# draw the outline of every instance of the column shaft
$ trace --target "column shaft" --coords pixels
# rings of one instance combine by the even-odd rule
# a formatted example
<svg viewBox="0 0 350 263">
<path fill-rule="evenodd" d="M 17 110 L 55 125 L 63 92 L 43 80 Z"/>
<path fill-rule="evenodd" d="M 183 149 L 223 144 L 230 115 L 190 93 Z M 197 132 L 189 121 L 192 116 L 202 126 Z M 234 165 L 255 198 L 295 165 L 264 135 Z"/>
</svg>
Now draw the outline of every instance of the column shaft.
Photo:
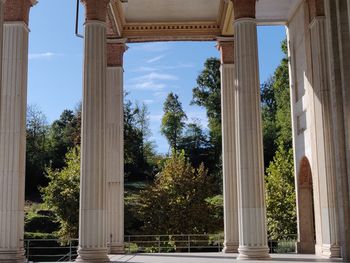
<svg viewBox="0 0 350 263">
<path fill-rule="evenodd" d="M 239 243 L 238 220 L 237 189 L 236 153 L 235 130 L 236 127 L 235 122 L 235 101 L 234 78 L 234 64 L 221 64 L 221 88 L 222 128 L 223 170 L 224 202 L 224 230 L 225 234 L 224 249 L 224 253 L 237 253 Z M 232 53 L 233 51 L 233 45 L 232 47 Z"/>
<path fill-rule="evenodd" d="M 25 262 L 23 238 L 24 234 L 24 191 L 25 169 L 26 122 L 27 73 L 28 63 L 28 26 L 23 22 L 5 22 L 4 27 L 3 34 L 2 83 L 0 94 L 0 262 Z"/>
<path fill-rule="evenodd" d="M 106 55 L 106 26 L 105 22 L 94 20 L 87 20 L 85 24 L 84 72 L 83 96 L 82 111 L 82 132 L 81 163 L 80 222 L 79 239 L 78 262 L 104 262 L 109 261 L 107 255 L 106 222 L 106 194 L 105 141 L 106 119 L 106 70 L 107 66 Z"/>
<path fill-rule="evenodd" d="M 315 17 L 310 25 L 313 73 L 314 106 L 316 137 L 316 152 L 318 171 L 318 178 L 320 187 L 319 196 L 320 200 L 322 223 L 322 244 L 316 244 L 320 247 L 322 255 L 330 257 L 340 257 L 340 249 L 338 235 L 338 221 L 336 209 L 336 193 L 335 166 L 333 142 L 332 128 L 330 92 L 329 85 L 329 71 L 326 29 L 326 21 L 325 17 Z"/>
<path fill-rule="evenodd" d="M 106 146 L 106 152 L 107 188 L 107 236 L 111 254 L 117 254 L 124 253 L 124 156 L 123 143 L 124 145 L 123 134 L 123 68 L 120 66 L 116 67 L 107 67 L 107 117 Z"/>
<path fill-rule="evenodd" d="M 257 35 L 256 20 L 252 18 L 242 18 L 234 21 L 235 42 L 236 104 L 236 132 L 237 154 L 238 187 L 239 225 L 239 237 L 240 241 L 239 248 L 239 259 L 258 259 L 269 258 L 267 242 L 266 221 L 266 214 L 264 188 L 263 148 L 261 118 L 260 99 L 260 88 L 258 68 L 258 58 Z"/>
<path fill-rule="evenodd" d="M 0 0 L 0 63 L 0 89 L 1 91 L 2 80 L 1 82 L 2 66 L 2 62 L 3 46 L 3 30 L 4 18 L 5 0 Z"/>
<path fill-rule="evenodd" d="M 335 164 L 337 187 L 337 203 L 339 235 L 342 249 L 342 257 L 345 262 L 350 260 L 350 223 L 349 184 L 350 175 L 349 166 L 349 155 L 347 155 L 347 149 L 346 144 L 348 140 L 347 131 L 345 124 L 345 119 L 350 114 L 343 114 L 346 112 L 344 103 L 349 101 L 343 95 L 342 87 L 349 87 L 349 59 L 350 55 L 349 42 L 349 30 L 346 34 L 346 23 L 341 18 L 341 10 L 340 1 L 325 0 L 325 9 L 327 29 L 327 34 L 330 69 L 330 87 L 332 114 L 332 126 L 335 160 Z"/>
</svg>

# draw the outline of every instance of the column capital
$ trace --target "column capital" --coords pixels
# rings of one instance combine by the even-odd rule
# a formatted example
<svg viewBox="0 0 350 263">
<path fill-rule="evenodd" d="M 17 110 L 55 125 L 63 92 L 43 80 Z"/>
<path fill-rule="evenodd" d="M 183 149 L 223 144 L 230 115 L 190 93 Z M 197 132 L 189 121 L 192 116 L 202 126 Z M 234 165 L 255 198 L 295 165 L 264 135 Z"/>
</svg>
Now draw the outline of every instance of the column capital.
<svg viewBox="0 0 350 263">
<path fill-rule="evenodd" d="M 255 18 L 256 16 L 256 0 L 231 0 L 233 4 L 234 21 L 235 20 L 237 20 L 241 18 Z"/>
<path fill-rule="evenodd" d="M 234 39 L 233 37 L 227 38 L 229 37 L 225 38 L 217 38 L 217 47 L 221 54 L 221 64 L 234 64 Z"/>
<path fill-rule="evenodd" d="M 26 23 L 28 26 L 29 20 L 29 12 L 31 7 L 37 3 L 37 1 L 35 0 L 0 0 L 5 4 L 4 21 L 22 21 Z"/>
<path fill-rule="evenodd" d="M 126 39 L 108 39 L 107 42 L 107 66 L 110 67 L 122 67 L 123 65 L 123 57 L 124 53 L 128 48 L 126 44 L 125 45 Z"/>
<path fill-rule="evenodd" d="M 311 22 L 314 18 L 322 16 L 325 16 L 325 13 L 324 0 L 308 0 L 308 4 L 310 17 L 310 20 Z"/>
<path fill-rule="evenodd" d="M 96 20 L 104 22 L 106 22 L 107 16 L 107 7 L 110 1 L 111 0 L 81 0 L 81 1 L 85 6 L 85 17 L 86 21 L 89 20 Z"/>
</svg>

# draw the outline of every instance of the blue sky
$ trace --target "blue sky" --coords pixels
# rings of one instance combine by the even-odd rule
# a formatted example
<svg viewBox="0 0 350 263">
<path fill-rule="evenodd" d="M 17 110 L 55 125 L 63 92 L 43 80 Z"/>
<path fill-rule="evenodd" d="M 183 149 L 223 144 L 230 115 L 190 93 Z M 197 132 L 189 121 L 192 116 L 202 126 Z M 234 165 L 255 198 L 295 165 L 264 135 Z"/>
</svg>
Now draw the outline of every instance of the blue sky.
<svg viewBox="0 0 350 263">
<path fill-rule="evenodd" d="M 29 60 L 28 91 L 28 103 L 37 105 L 47 117 L 49 123 L 58 118 L 64 109 L 73 109 L 81 99 L 82 85 L 83 40 L 74 36 L 75 16 L 75 1 L 69 0 L 41 0 L 31 11 L 30 21 Z M 206 113 L 203 108 L 189 105 L 192 98 L 192 89 L 196 84 L 196 79 L 203 67 L 205 60 L 209 57 L 218 57 L 219 53 L 215 47 L 216 42 L 158 42 L 160 43 L 129 44 L 129 48 L 125 55 L 124 64 L 125 73 L 124 80 L 125 90 L 129 92 L 128 100 L 147 103 L 150 113 L 150 123 L 152 134 L 152 139 L 157 146 L 157 151 L 163 153 L 168 152 L 168 145 L 165 139 L 159 132 L 162 113 L 162 105 L 167 94 L 172 91 L 178 94 L 190 121 L 194 119 L 201 121 L 203 126 L 206 127 Z M 285 27 L 258 27 L 259 47 L 260 79 L 262 83 L 272 74 L 282 57 L 280 43 L 285 37 Z M 80 27 L 83 23 L 83 11 L 80 17 Z M 79 31 L 83 31 L 82 26 Z"/>
</svg>

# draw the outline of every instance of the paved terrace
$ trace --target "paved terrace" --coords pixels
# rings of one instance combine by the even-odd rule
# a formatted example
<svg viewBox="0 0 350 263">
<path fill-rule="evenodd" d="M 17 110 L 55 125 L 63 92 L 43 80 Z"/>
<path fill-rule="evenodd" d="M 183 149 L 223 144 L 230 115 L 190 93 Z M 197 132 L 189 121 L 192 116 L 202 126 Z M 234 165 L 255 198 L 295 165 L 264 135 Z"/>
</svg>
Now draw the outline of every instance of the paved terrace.
<svg viewBox="0 0 350 263">
<path fill-rule="evenodd" d="M 116 255 L 110 256 L 111 262 L 116 263 L 120 262 L 139 263 L 223 263 L 236 262 L 237 254 L 231 254 L 231 255 L 220 253 L 158 253 L 156 254 L 142 254 L 120 255 Z M 338 259 L 332 260 L 314 256 L 315 255 L 288 254 L 273 254 L 270 260 L 260 261 L 244 261 L 244 263 L 267 262 L 281 263 L 296 262 L 304 263 L 305 262 L 344 262 Z"/>
</svg>

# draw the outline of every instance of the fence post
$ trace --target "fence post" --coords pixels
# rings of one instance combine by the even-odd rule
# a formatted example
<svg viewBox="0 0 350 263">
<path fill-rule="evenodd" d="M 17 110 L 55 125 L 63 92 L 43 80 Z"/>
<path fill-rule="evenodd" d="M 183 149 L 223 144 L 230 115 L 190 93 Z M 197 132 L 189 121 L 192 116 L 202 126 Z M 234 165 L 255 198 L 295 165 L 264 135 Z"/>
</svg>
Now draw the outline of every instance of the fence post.
<svg viewBox="0 0 350 263">
<path fill-rule="evenodd" d="M 161 253 L 161 245 L 160 236 L 158 236 L 158 253 Z"/>
<path fill-rule="evenodd" d="M 187 243 L 188 247 L 188 253 L 192 252 L 191 251 L 191 244 L 190 235 L 188 235 L 188 245 Z"/>
<path fill-rule="evenodd" d="M 27 257 L 26 255 L 28 262 L 29 260 L 29 256 L 30 256 L 29 252 L 30 246 L 30 240 L 27 240 L 26 244 L 27 242 L 27 252 L 26 250 L 27 255 Z"/>
<path fill-rule="evenodd" d="M 217 243 L 218 241 L 218 252 L 221 252 L 221 242 L 219 238 L 218 239 Z"/>
<path fill-rule="evenodd" d="M 128 239 L 128 248 L 130 255 L 131 253 L 131 237 L 129 234 Z"/>
<path fill-rule="evenodd" d="M 70 246 L 69 251 L 69 260 L 72 261 L 72 241 L 70 238 L 69 243 Z"/>
</svg>

